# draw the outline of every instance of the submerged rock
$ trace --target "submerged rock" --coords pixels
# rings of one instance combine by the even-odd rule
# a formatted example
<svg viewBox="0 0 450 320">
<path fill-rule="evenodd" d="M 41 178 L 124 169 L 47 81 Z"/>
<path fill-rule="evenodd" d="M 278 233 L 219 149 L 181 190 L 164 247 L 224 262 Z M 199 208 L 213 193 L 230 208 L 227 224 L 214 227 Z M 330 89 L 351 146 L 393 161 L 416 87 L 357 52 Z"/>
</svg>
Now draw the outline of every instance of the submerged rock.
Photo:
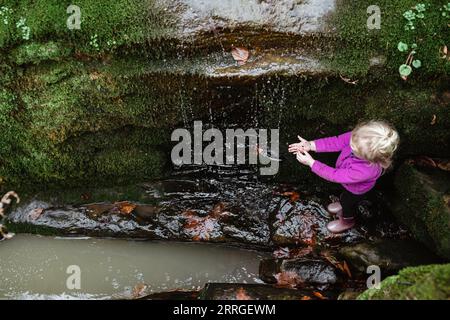
<svg viewBox="0 0 450 320">
<path fill-rule="evenodd" d="M 414 237 L 443 258 L 450 259 L 450 204 L 449 200 L 450 194 L 450 172 L 438 169 L 427 168 L 419 169 L 411 164 L 404 164 L 399 169 L 395 177 L 395 184 L 396 192 L 394 196 L 394 203 L 393 212 L 399 221 L 408 227 Z"/>
<path fill-rule="evenodd" d="M 430 264 L 440 262 L 439 258 L 433 254 L 421 244 L 411 240 L 399 240 L 387 239 L 374 242 L 368 242 L 347 246 L 340 248 L 339 252 L 348 263 L 356 270 L 365 274 L 368 266 L 375 265 L 380 267 L 382 274 L 392 274 L 406 267 Z"/>
</svg>

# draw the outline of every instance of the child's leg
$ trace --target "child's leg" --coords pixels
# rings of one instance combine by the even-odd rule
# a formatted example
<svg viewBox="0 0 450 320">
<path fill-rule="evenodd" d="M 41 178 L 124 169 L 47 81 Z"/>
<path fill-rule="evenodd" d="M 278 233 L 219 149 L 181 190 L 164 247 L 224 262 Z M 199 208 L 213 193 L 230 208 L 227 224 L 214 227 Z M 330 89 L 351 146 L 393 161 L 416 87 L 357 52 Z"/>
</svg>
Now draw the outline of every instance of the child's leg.
<svg viewBox="0 0 450 320">
<path fill-rule="evenodd" d="M 340 197 L 340 201 L 343 209 L 343 217 L 346 218 L 351 218 L 356 217 L 358 210 L 358 206 L 361 201 L 365 199 L 365 194 L 359 195 L 354 194 L 346 190 L 344 190 L 341 195 Z"/>
<path fill-rule="evenodd" d="M 338 219 L 329 223 L 327 227 L 330 232 L 336 233 L 340 233 L 350 229 L 354 226 L 355 222 L 355 218 L 360 201 L 364 199 L 364 195 L 357 195 L 353 194 L 346 190 L 340 195 L 340 201 L 342 208 L 342 214 L 338 215 Z"/>
</svg>

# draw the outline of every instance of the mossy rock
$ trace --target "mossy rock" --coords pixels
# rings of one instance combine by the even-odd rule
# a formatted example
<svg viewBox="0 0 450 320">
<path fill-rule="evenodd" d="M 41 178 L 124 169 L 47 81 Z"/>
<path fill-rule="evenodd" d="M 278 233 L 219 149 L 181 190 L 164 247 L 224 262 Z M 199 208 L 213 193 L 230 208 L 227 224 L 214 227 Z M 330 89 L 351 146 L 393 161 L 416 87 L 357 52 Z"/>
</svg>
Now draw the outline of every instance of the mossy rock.
<svg viewBox="0 0 450 320">
<path fill-rule="evenodd" d="M 450 211 L 448 199 L 450 190 L 450 173 L 439 169 L 424 169 L 420 170 L 411 164 L 403 164 L 399 169 L 395 177 L 395 193 L 393 211 L 398 220 L 407 226 L 415 238 L 423 243 L 443 258 L 450 259 Z"/>
<path fill-rule="evenodd" d="M 415 267 L 409 267 L 401 270 L 398 275 L 389 277 L 383 280 L 380 285 L 380 289 L 372 288 L 367 290 L 357 297 L 358 300 L 446 300 L 450 299 L 450 264 L 444 264 L 442 265 L 430 265 Z"/>
</svg>

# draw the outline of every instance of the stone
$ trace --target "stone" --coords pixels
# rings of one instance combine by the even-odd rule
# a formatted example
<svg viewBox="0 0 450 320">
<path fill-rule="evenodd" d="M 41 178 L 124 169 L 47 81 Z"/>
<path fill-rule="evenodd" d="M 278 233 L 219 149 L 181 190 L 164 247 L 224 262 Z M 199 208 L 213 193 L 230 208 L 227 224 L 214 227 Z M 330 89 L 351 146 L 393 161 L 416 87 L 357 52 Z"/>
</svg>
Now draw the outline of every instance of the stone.
<svg viewBox="0 0 450 320">
<path fill-rule="evenodd" d="M 411 164 L 403 164 L 396 173 L 395 180 L 395 189 L 393 213 L 398 220 L 408 227 L 414 237 L 443 258 L 450 259 L 450 207 L 448 201 L 450 178 L 450 173 L 444 170 L 429 168 L 418 168 Z"/>
<path fill-rule="evenodd" d="M 441 259 L 435 255 L 427 248 L 421 244 L 411 239 L 400 240 L 388 239 L 383 239 L 372 242 L 365 242 L 347 246 L 341 247 L 339 251 L 343 258 L 352 268 L 352 270 L 356 270 L 362 273 L 366 273 L 367 267 L 373 265 L 379 266 L 382 274 L 383 275 L 393 274 L 406 267 L 436 263 L 441 262 Z"/>
<path fill-rule="evenodd" d="M 302 286 L 316 286 L 323 287 L 335 284 L 338 280 L 338 277 L 334 267 L 323 261 L 318 259 L 302 258 L 296 259 L 265 259 L 260 262 L 260 278 L 267 283 L 277 283 L 277 275 L 281 273 L 287 273 L 297 277 Z"/>
</svg>

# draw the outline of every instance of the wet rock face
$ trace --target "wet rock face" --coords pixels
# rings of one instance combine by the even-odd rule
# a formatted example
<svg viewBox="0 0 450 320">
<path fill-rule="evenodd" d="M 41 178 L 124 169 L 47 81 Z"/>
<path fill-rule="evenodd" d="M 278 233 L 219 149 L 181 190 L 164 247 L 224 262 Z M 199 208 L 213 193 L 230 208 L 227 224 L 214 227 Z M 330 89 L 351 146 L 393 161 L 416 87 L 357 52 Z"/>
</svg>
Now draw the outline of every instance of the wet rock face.
<svg viewBox="0 0 450 320">
<path fill-rule="evenodd" d="M 181 0 L 173 7 L 177 10 L 183 10 L 180 21 L 183 32 L 188 34 L 224 28 L 230 29 L 245 28 L 260 28 L 264 27 L 272 31 L 302 34 L 325 31 L 329 29 L 325 22 L 326 16 L 334 12 L 336 5 L 334 0 L 306 0 L 302 1 L 294 0 L 230 0 L 226 1 L 216 0 Z"/>
<path fill-rule="evenodd" d="M 266 184 L 254 181 L 250 176 L 225 178 L 176 178 L 133 186 L 133 191 L 127 194 L 114 190 L 71 191 L 71 197 L 63 192 L 36 195 L 13 210 L 9 216 L 11 228 L 20 231 L 42 232 L 43 228 L 49 232 L 59 234 L 78 234 L 94 236 L 103 236 L 190 241 L 228 242 L 244 246 L 256 246 L 265 248 L 290 245 L 311 246 L 322 243 L 350 243 L 375 235 L 369 232 L 364 220 L 358 228 L 339 235 L 330 234 L 326 228 L 326 223 L 330 220 L 321 203 L 295 191 L 290 186 Z M 385 233 L 383 225 L 377 224 Z"/>
<path fill-rule="evenodd" d="M 440 256 L 446 259 L 450 259 L 450 209 L 449 198 L 450 172 L 443 169 L 433 168 L 416 167 L 412 164 L 404 164 L 398 170 L 394 181 L 396 190 L 396 194 L 393 212 L 399 221 L 406 225 L 416 239 L 424 244 Z"/>
</svg>

